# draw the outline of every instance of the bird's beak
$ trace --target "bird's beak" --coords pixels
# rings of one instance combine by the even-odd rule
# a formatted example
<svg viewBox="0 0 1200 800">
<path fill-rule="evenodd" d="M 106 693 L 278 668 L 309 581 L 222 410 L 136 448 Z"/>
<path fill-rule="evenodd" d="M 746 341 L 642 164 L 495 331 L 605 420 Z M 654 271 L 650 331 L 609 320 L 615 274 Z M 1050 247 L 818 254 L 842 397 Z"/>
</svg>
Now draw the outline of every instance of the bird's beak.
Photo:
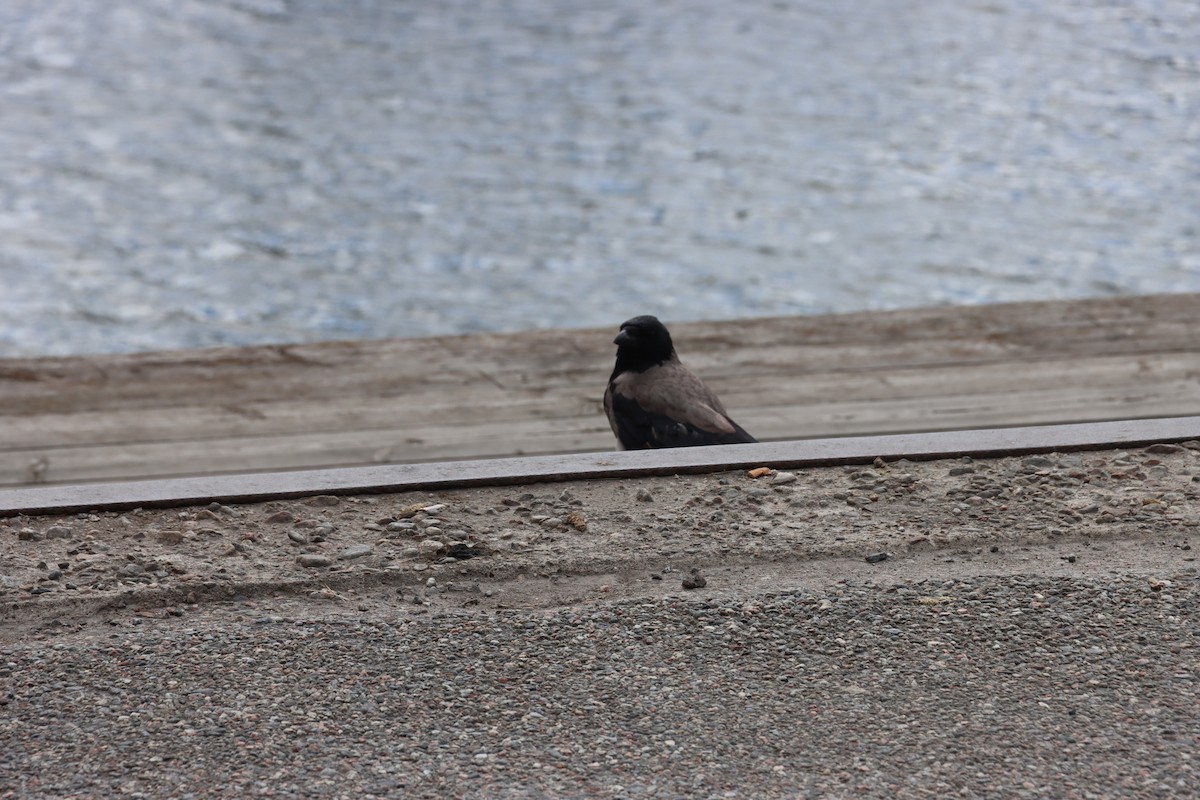
<svg viewBox="0 0 1200 800">
<path fill-rule="evenodd" d="M 614 339 L 613 344 L 620 345 L 628 344 L 633 342 L 633 337 L 629 335 L 626 330 L 622 329 Z"/>
</svg>

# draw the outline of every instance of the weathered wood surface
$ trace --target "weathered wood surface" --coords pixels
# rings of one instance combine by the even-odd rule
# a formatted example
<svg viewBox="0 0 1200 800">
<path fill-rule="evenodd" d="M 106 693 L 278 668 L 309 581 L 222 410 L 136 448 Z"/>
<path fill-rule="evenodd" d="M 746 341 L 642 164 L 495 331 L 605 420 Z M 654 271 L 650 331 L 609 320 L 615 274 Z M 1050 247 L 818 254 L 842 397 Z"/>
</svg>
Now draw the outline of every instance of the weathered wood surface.
<svg viewBox="0 0 1200 800">
<path fill-rule="evenodd" d="M 599 404 L 614 352 L 612 328 L 98 356 L 0 360 L 0 485 L 73 482 L 606 450 L 615 445 Z M 1194 415 L 1200 410 L 1200 295 L 1164 296 L 914 310 L 670 325 L 684 361 L 716 390 L 737 420 L 762 440 L 891 433 Z"/>
<path fill-rule="evenodd" d="M 704 446 L 659 450 L 566 454 L 460 461 L 374 465 L 252 474 L 214 475 L 85 484 L 0 487 L 0 517 L 22 514 L 61 514 L 95 510 L 127 510 L 139 507 L 175 507 L 221 503 L 248 503 L 325 494 L 362 494 L 621 477 L 702 473 L 768 465 L 782 469 L 913 459 L 1002 457 L 1032 453 L 1139 447 L 1200 439 L 1200 416 L 1057 425 L 798 440 L 724 446 Z"/>
</svg>

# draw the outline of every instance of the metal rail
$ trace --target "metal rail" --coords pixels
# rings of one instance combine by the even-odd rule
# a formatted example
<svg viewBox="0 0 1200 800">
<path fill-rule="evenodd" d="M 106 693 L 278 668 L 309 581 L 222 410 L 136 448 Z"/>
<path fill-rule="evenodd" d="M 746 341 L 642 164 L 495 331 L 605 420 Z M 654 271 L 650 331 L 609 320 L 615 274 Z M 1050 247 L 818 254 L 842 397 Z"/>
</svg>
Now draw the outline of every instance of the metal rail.
<svg viewBox="0 0 1200 800">
<path fill-rule="evenodd" d="M 965 456 L 992 457 L 1038 453 L 1138 447 L 1200 439 L 1200 416 L 1072 424 L 807 440 L 640 451 L 570 454 L 467 461 L 387 465 L 282 472 L 202 476 L 129 482 L 39 486 L 0 490 L 0 516 L 58 514 L 97 510 L 125 510 L 140 507 L 177 507 L 211 503 L 244 503 L 327 494 L 345 495 L 590 479 L 712 472 L 766 466 L 783 469 L 872 462 L 875 458 L 925 460 Z"/>
</svg>

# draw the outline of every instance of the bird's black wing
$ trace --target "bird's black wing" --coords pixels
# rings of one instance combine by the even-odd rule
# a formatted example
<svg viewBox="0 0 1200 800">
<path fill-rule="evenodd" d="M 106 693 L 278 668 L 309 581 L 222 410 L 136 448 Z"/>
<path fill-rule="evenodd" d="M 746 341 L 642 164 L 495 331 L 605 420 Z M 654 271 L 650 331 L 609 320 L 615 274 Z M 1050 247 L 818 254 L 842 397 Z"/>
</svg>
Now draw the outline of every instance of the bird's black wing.
<svg viewBox="0 0 1200 800">
<path fill-rule="evenodd" d="M 687 422 L 675 419 L 665 414 L 648 411 L 634 399 L 626 396 L 619 391 L 610 391 L 610 421 L 623 447 L 628 450 L 673 447 L 745 443 L 752 443 L 758 441 L 726 416 L 734 431 L 728 433 L 707 431 Z"/>
</svg>

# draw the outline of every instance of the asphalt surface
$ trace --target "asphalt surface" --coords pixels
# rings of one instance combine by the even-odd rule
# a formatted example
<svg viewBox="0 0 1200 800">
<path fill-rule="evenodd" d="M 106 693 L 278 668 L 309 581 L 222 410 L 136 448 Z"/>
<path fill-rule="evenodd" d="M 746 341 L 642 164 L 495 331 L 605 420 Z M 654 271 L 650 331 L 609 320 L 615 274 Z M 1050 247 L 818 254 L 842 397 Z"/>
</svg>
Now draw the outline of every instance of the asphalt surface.
<svg viewBox="0 0 1200 800">
<path fill-rule="evenodd" d="M 874 585 L 839 581 L 824 588 L 706 598 L 703 590 L 654 598 L 560 608 L 412 613 L 401 595 L 389 615 L 338 613 L 322 619 L 241 608 L 224 610 L 211 624 L 115 625 L 109 634 L 8 647 L 2 653 L 4 755 L 0 757 L 0 797 L 662 797 L 1194 797 L 1199 779 L 1195 571 L 1169 578 L 1114 575 L 1100 579 L 1006 576 Z"/>
<path fill-rule="evenodd" d="M 1200 497 L 1200 444 L 1132 451 L 825 468 L 753 479 L 743 473 L 597 481 L 209 508 L 13 519 L 0 524 L 6 574 L 0 574 L 0 798 L 101 797 L 991 797 L 1194 797 L 1200 785 L 1197 610 L 1200 599 L 1193 543 Z"/>
</svg>

